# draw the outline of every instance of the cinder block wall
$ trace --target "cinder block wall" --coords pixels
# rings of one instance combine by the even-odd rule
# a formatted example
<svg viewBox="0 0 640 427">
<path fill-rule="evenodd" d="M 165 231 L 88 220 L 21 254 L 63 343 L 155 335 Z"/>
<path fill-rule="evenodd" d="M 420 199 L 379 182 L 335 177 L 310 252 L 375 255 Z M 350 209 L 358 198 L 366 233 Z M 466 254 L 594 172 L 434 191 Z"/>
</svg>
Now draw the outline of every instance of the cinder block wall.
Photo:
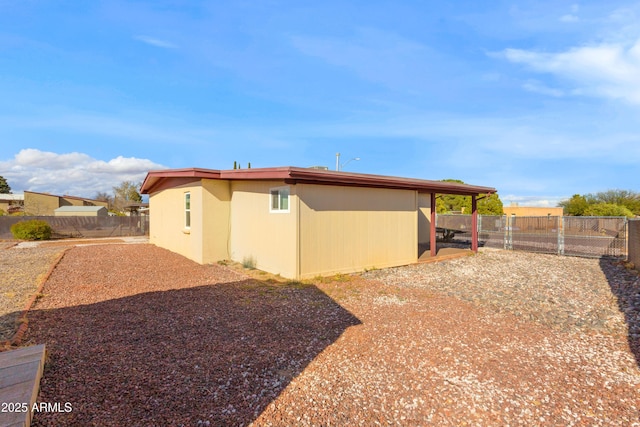
<svg viewBox="0 0 640 427">
<path fill-rule="evenodd" d="M 630 220 L 628 223 L 628 260 L 635 264 L 636 268 L 640 268 L 640 220 Z"/>
</svg>

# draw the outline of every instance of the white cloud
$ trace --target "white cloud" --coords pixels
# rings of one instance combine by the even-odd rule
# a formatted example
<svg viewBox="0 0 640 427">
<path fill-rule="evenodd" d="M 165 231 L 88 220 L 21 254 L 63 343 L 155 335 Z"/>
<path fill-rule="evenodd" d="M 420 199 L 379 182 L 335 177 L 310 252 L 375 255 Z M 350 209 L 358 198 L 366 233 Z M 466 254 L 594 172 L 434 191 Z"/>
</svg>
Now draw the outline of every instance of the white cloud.
<svg viewBox="0 0 640 427">
<path fill-rule="evenodd" d="M 135 35 L 134 39 L 153 46 L 168 49 L 174 49 L 179 47 L 176 44 L 163 40 L 148 36 L 144 35 Z"/>
<path fill-rule="evenodd" d="M 604 22 L 603 39 L 612 42 L 618 42 L 627 43 L 640 38 L 640 28 L 638 25 L 638 20 L 640 17 L 640 4 L 633 5 L 629 4 L 624 7 L 619 8 L 610 13 L 605 17 Z"/>
<path fill-rule="evenodd" d="M 426 46 L 393 33 L 367 28 L 359 28 L 351 38 L 342 38 L 295 36 L 291 38 L 292 45 L 302 53 L 306 55 L 319 58 L 332 65 L 347 69 L 364 79 L 389 86 L 405 85 L 410 82 L 414 85 L 419 83 L 434 67 L 436 53 Z"/>
<path fill-rule="evenodd" d="M 564 96 L 564 91 L 557 89 L 548 87 L 541 83 L 537 81 L 533 80 L 529 80 L 523 84 L 523 88 L 528 91 L 542 94 L 555 97 L 560 97 Z"/>
<path fill-rule="evenodd" d="M 58 154 L 51 152 L 45 152 L 35 149 L 22 149 L 15 157 L 15 164 L 19 166 L 30 168 L 42 168 L 53 169 L 66 167 L 68 165 L 81 163 L 89 161 L 90 157 L 85 154 L 75 152 L 66 154 Z"/>
<path fill-rule="evenodd" d="M 99 192 L 112 193 L 112 188 L 124 181 L 141 182 L 149 170 L 165 167 L 148 159 L 143 159 L 119 156 L 108 161 L 95 159 L 86 154 L 75 152 L 62 154 L 34 149 L 24 149 L 15 155 L 13 159 L 0 161 L 0 168 L 3 177 L 7 179 L 15 194 L 25 190 L 50 193 L 61 195 L 65 194 L 86 197 L 93 197 Z"/>
<path fill-rule="evenodd" d="M 538 196 L 526 196 L 510 194 L 505 195 L 499 195 L 505 207 L 517 204 L 518 206 L 539 207 L 557 207 L 560 202 L 571 197 L 546 196 L 542 195 Z"/>
<path fill-rule="evenodd" d="M 574 93 L 616 99 L 621 99 L 633 104 L 640 104 L 640 39 L 636 39 L 632 43 L 614 42 L 596 44 L 570 48 L 562 52 L 551 53 L 518 49 L 507 49 L 503 51 L 503 56 L 509 61 L 526 65 L 536 72 L 552 74 L 572 82 L 576 85 L 572 91 Z"/>
<path fill-rule="evenodd" d="M 157 169 L 159 165 L 147 159 L 130 158 L 126 158 L 122 156 L 118 156 L 118 157 L 107 162 L 96 160 L 88 164 L 87 170 L 98 173 L 104 173 L 109 174 L 113 173 L 124 174 L 135 174 L 139 173 L 141 169 L 145 171 L 153 169 Z"/>
<path fill-rule="evenodd" d="M 125 113 L 126 117 L 84 112 L 62 110 L 64 111 L 50 111 L 41 114 L 35 113 L 28 116 L 14 115 L 4 115 L 0 117 L 0 130 L 5 131 L 12 128 L 19 129 L 33 129 L 37 130 L 46 129 L 91 135 L 108 136 L 123 140 L 134 141 L 140 140 L 166 144 L 200 144 L 210 142 L 216 135 L 216 131 L 211 128 L 199 128 L 165 116 L 150 116 L 132 112 Z"/>
<path fill-rule="evenodd" d="M 559 21 L 569 23 L 574 23 L 580 21 L 580 19 L 578 15 L 577 14 L 579 10 L 579 5 L 577 4 L 572 4 L 571 7 L 571 13 L 566 14 L 561 17 Z"/>
<path fill-rule="evenodd" d="M 455 163 L 474 162 L 484 155 L 492 159 L 505 158 L 523 160 L 572 160 L 580 159 L 613 162 L 617 164 L 632 164 L 640 160 L 640 134 L 637 130 L 618 129 L 616 121 L 610 120 L 605 124 L 582 123 L 577 131 L 573 126 L 574 112 L 559 116 L 555 111 L 544 114 L 496 117 L 489 116 L 471 117 L 428 112 L 390 117 L 372 117 L 359 121 L 354 118 L 348 122 L 314 129 L 313 134 L 319 136 L 406 138 L 427 142 L 435 140 L 447 141 L 449 155 L 440 161 Z M 462 147 L 459 152 L 453 151 L 456 146 Z M 623 150 L 625 155 L 619 156 Z"/>
<path fill-rule="evenodd" d="M 565 14 L 559 19 L 563 22 L 569 22 L 567 23 L 577 22 L 579 21 L 579 17 L 575 16 L 577 15 L 569 14 Z"/>
</svg>

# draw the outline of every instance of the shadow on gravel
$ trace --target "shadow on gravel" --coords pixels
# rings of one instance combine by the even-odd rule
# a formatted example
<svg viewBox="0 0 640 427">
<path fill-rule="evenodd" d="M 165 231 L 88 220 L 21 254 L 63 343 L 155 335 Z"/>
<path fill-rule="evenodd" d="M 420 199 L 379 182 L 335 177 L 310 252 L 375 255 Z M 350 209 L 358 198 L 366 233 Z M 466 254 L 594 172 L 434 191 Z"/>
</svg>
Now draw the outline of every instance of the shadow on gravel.
<svg viewBox="0 0 640 427">
<path fill-rule="evenodd" d="M 600 266 L 607 279 L 612 292 L 616 296 L 619 309 L 624 316 L 628 327 L 628 341 L 630 348 L 634 355 L 636 360 L 636 364 L 640 367 L 640 277 L 635 273 L 628 270 L 622 265 L 620 260 L 616 260 L 609 258 L 600 258 Z"/>
<path fill-rule="evenodd" d="M 316 287 L 299 283 L 273 284 L 251 280 L 143 294 L 83 306 L 31 312 L 28 339 L 33 343 L 46 343 L 50 358 L 42 381 L 39 402 L 70 402 L 73 408 L 71 413 L 36 413 L 33 425 L 98 425 L 102 426 L 149 425 L 195 426 L 246 425 L 254 420 L 320 352 L 338 339 L 348 327 L 360 324 L 359 320 Z"/>
</svg>

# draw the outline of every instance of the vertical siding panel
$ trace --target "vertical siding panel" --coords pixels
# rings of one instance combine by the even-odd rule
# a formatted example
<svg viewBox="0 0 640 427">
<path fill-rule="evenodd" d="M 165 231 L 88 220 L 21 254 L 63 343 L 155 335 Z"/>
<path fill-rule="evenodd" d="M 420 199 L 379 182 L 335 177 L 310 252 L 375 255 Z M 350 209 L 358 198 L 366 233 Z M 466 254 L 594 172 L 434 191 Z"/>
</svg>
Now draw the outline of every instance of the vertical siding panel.
<svg viewBox="0 0 640 427">
<path fill-rule="evenodd" d="M 410 190 L 394 190 L 374 188 L 344 187 L 305 184 L 300 201 L 300 273 L 301 277 L 312 277 L 316 275 L 358 271 L 368 268 L 407 264 L 417 260 L 417 220 L 415 192 Z"/>
<path fill-rule="evenodd" d="M 418 193 L 418 216 L 417 220 L 418 228 L 418 243 L 426 245 L 430 243 L 430 237 L 431 205 L 430 197 L 430 193 Z"/>
<path fill-rule="evenodd" d="M 238 262 L 242 262 L 252 256 L 255 261 L 256 268 L 289 278 L 296 278 L 296 270 L 297 260 L 296 245 L 297 215 L 296 186 L 290 184 L 289 213 L 273 213 L 269 211 L 270 193 L 270 188 L 285 186 L 284 181 L 234 181 L 230 184 L 232 188 L 231 209 L 231 259 Z"/>
<path fill-rule="evenodd" d="M 202 182 L 203 190 L 202 211 L 203 215 L 202 222 L 202 240 L 203 252 L 202 256 L 203 262 L 209 263 L 230 258 L 228 245 L 229 239 L 230 203 L 230 181 L 222 180 L 203 179 Z"/>
<path fill-rule="evenodd" d="M 150 217 L 150 242 L 160 247 L 173 251 L 199 263 L 203 263 L 202 254 L 202 237 L 203 233 L 202 224 L 202 188 L 199 182 L 167 189 L 150 195 L 149 204 L 153 213 Z M 184 192 L 191 192 L 191 210 L 192 214 L 190 231 L 185 229 L 184 216 Z"/>
</svg>

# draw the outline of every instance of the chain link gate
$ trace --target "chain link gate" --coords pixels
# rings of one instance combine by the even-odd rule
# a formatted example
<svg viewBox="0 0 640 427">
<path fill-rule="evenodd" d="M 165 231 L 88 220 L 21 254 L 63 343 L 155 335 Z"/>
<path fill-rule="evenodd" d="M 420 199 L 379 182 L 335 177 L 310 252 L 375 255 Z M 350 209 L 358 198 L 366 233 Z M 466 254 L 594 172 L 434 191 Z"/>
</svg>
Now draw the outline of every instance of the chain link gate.
<svg viewBox="0 0 640 427">
<path fill-rule="evenodd" d="M 628 221 L 626 217 L 578 217 L 538 216 L 532 217 L 479 215 L 478 226 L 479 246 L 544 253 L 590 257 L 600 257 L 604 256 L 623 257 L 627 255 L 627 227 Z M 443 237 L 439 239 L 441 243 L 462 244 L 470 243 L 471 235 L 471 215 L 436 215 L 436 225 Z"/>
</svg>

